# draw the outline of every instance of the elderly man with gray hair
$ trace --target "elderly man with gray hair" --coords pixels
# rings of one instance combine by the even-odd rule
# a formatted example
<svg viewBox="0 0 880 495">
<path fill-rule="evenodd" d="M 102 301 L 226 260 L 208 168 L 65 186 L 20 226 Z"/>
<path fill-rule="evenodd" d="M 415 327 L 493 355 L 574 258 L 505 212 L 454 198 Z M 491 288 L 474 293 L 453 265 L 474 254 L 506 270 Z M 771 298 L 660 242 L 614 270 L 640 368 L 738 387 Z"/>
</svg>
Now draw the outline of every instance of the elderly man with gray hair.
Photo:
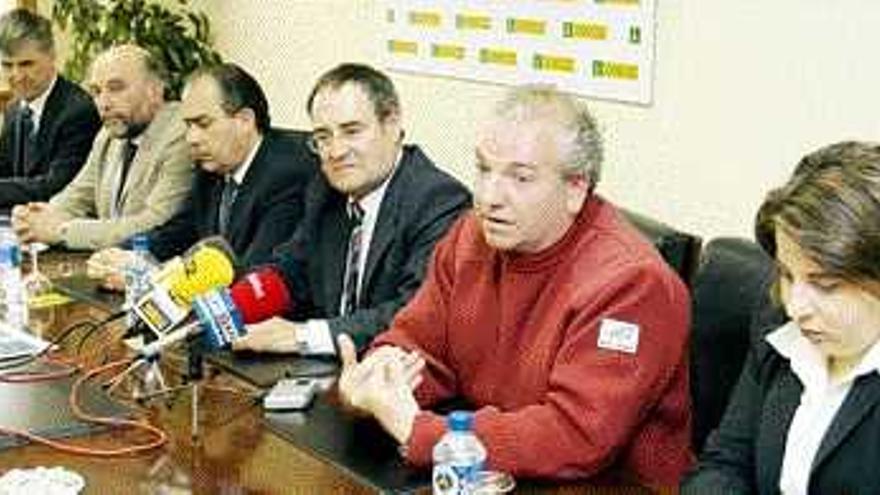
<svg viewBox="0 0 880 495">
<path fill-rule="evenodd" d="M 645 239 L 624 221 L 612 205 L 594 192 L 602 158 L 601 140 L 592 116 L 577 100 L 542 86 L 514 90 L 481 128 L 476 145 L 475 209 L 457 222 L 437 245 L 425 282 L 384 333 L 377 336 L 366 356 L 358 363 L 351 340 L 344 335 L 338 339 L 343 366 L 339 389 L 344 403 L 373 416 L 400 443 L 407 460 L 416 465 L 430 465 L 432 448 L 446 429 L 444 417 L 429 408 L 450 400 L 462 401 L 474 410 L 474 431 L 488 449 L 488 468 L 508 471 L 517 476 L 558 479 L 589 478 L 597 482 L 673 487 L 691 462 L 687 354 L 690 301 L 686 288 Z"/>
<path fill-rule="evenodd" d="M 193 172 L 185 138 L 185 127 L 179 115 L 177 103 L 166 102 L 164 98 L 164 72 L 156 58 L 143 48 L 132 45 L 121 45 L 109 49 L 97 57 L 90 69 L 87 86 L 97 105 L 104 126 L 95 140 L 86 164 L 70 184 L 47 203 L 30 203 L 13 208 L 13 226 L 24 242 L 35 241 L 51 244 L 62 244 L 73 249 L 95 249 L 118 244 L 136 233 L 146 231 L 165 222 L 182 206 L 191 186 Z"/>
<path fill-rule="evenodd" d="M 26 9 L 15 9 L 0 17 L 0 65 L 5 79 L 13 95 L 13 100 L 4 111 L 2 132 L 0 136 L 0 211 L 7 212 L 13 205 L 30 201 L 45 201 L 69 183 L 85 162 L 93 140 L 100 127 L 100 118 L 90 96 L 81 87 L 57 74 L 54 42 L 51 21 Z"/>
</svg>

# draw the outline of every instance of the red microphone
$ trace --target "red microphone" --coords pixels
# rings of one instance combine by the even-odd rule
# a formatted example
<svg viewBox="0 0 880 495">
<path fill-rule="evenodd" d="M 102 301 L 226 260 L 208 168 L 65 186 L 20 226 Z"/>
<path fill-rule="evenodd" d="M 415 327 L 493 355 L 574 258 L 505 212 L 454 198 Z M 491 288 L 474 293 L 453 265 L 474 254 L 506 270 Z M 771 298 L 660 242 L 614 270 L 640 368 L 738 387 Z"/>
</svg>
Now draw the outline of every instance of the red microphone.
<svg viewBox="0 0 880 495">
<path fill-rule="evenodd" d="M 273 269 L 265 268 L 249 274 L 227 289 L 215 289 L 195 297 L 192 305 L 195 315 L 195 319 L 144 347 L 139 354 L 144 357 L 150 357 L 157 354 L 170 345 L 192 336 L 201 334 L 210 349 L 216 350 L 228 348 L 233 342 L 246 334 L 245 324 L 256 323 L 285 313 L 289 308 L 291 298 L 282 277 Z"/>
<path fill-rule="evenodd" d="M 157 340 L 144 347 L 139 353 L 143 357 L 151 357 L 159 353 L 168 346 L 192 336 L 201 334 L 209 348 L 216 350 L 227 348 L 234 341 L 246 334 L 246 324 L 256 323 L 285 313 L 289 309 L 291 298 L 283 279 L 278 272 L 269 267 L 250 273 L 227 289 L 214 289 L 195 297 L 192 306 L 196 318 L 176 330 L 168 332 Z"/>
<path fill-rule="evenodd" d="M 290 310 L 291 302 L 290 294 L 282 277 L 275 269 L 267 267 L 249 273 L 230 287 L 229 291 L 232 301 L 240 313 L 244 324 L 257 323 L 282 314 Z"/>
</svg>

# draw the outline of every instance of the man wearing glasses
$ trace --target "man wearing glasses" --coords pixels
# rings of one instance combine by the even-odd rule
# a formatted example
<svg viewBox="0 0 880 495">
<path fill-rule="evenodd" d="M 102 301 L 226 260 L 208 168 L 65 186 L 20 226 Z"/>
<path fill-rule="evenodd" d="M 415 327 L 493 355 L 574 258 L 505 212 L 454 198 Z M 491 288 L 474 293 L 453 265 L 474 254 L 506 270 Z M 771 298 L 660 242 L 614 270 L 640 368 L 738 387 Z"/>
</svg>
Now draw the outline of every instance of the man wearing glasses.
<svg viewBox="0 0 880 495">
<path fill-rule="evenodd" d="M 470 195 L 462 184 L 436 167 L 417 146 L 403 145 L 400 103 L 392 82 L 385 75 L 366 65 L 343 64 L 322 75 L 313 89 L 306 105 L 314 127 L 309 146 L 320 157 L 322 174 L 318 174 L 307 190 L 305 215 L 292 240 L 278 247 L 275 263 L 283 273 L 292 296 L 291 320 L 275 318 L 250 326 L 248 335 L 236 343 L 236 349 L 271 352 L 335 353 L 335 336 L 343 332 L 352 335 L 359 346 L 365 345 L 380 330 L 387 327 L 393 317 L 419 287 L 435 243 L 470 202 Z"/>
</svg>

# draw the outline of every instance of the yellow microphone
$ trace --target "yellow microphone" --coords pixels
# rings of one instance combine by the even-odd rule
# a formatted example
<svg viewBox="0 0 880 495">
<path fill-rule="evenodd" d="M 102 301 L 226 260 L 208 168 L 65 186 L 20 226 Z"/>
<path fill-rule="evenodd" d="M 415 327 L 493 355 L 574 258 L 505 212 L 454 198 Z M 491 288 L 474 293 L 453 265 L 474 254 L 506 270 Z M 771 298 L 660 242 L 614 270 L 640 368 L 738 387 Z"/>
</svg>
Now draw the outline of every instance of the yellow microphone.
<svg viewBox="0 0 880 495">
<path fill-rule="evenodd" d="M 168 281 L 168 288 L 171 296 L 182 305 L 191 306 L 195 297 L 211 290 L 225 287 L 231 284 L 234 278 L 234 271 L 231 261 L 225 253 L 213 247 L 207 246 L 196 250 L 189 258 L 184 258 L 172 277 Z"/>
<path fill-rule="evenodd" d="M 139 319 L 157 334 L 163 334 L 184 320 L 191 310 L 193 302 L 197 296 L 228 286 L 233 282 L 235 273 L 231 252 L 214 239 L 198 243 L 183 256 L 172 258 L 150 276 L 152 290 L 140 299 L 133 309 Z"/>
</svg>

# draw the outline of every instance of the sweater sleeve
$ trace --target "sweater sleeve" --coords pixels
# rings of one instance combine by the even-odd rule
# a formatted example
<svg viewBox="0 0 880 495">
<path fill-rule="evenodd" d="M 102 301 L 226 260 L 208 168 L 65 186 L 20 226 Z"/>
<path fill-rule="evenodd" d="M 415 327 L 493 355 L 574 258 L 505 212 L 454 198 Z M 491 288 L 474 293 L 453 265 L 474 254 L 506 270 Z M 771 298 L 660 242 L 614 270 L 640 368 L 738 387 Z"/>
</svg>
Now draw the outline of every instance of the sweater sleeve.
<svg viewBox="0 0 880 495">
<path fill-rule="evenodd" d="M 457 221 L 437 245 L 428 267 L 425 280 L 411 300 L 396 316 L 389 330 L 380 334 L 372 343 L 373 348 L 385 345 L 393 345 L 409 350 L 417 350 L 426 362 L 426 367 L 422 374 L 422 382 L 416 391 L 416 398 L 420 406 L 424 408 L 455 396 L 457 392 L 456 374 L 448 361 L 446 341 L 448 315 L 457 241 L 461 234 L 462 227 L 465 222 L 466 215 Z"/>
<path fill-rule="evenodd" d="M 636 435 L 650 435 L 658 432 L 645 430 L 644 424 L 685 364 L 684 354 L 689 316 L 689 302 L 686 290 L 673 276 L 654 264 L 641 263 L 623 267 L 598 291 L 580 293 L 559 310 L 569 312 L 569 324 L 549 375 L 548 388 L 542 400 L 515 410 L 506 410 L 490 405 L 477 409 L 475 416 L 475 431 L 487 447 L 489 466 L 518 476 L 564 478 L 586 477 L 601 472 L 616 461 L 620 453 L 630 445 Z M 444 429 L 442 416 L 423 411 L 416 420 L 407 447 L 408 459 L 417 466 L 431 463 L 431 450 Z M 638 342 L 635 352 L 602 348 L 599 335 L 614 329 L 615 322 L 624 322 L 638 326 Z M 455 374 L 442 367 L 445 373 L 439 375 L 435 372 L 427 383 L 435 397 L 452 391 Z M 669 429 L 686 431 L 687 414 L 670 419 Z M 680 470 L 671 467 L 667 471 L 676 473 L 671 482 L 676 482 Z M 662 456 L 654 452 L 652 462 L 662 463 Z"/>
</svg>

